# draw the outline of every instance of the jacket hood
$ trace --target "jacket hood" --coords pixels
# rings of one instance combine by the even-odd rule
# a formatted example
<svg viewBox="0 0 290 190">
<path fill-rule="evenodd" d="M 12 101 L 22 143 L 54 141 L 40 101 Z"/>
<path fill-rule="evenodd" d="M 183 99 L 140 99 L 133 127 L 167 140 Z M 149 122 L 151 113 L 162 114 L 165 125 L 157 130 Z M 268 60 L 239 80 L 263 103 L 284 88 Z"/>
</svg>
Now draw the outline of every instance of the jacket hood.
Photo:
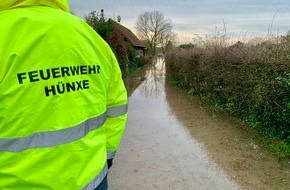
<svg viewBox="0 0 290 190">
<path fill-rule="evenodd" d="M 63 10 L 68 12 L 69 11 L 68 0 L 0 0 L 0 11 L 20 7 L 24 7 L 38 5 L 42 5 L 51 7 Z"/>
</svg>

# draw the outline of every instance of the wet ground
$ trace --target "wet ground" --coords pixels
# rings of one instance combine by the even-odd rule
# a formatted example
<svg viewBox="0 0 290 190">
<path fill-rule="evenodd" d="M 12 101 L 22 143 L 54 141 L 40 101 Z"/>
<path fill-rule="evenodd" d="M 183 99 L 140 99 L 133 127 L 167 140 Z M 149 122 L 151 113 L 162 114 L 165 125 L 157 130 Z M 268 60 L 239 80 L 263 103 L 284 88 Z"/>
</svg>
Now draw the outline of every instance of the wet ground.
<svg viewBox="0 0 290 190">
<path fill-rule="evenodd" d="M 290 189 L 290 161 L 281 160 L 262 148 L 257 141 L 257 135 L 244 127 L 242 122 L 216 110 L 198 99 L 189 99 L 183 92 L 165 83 L 164 64 L 160 58 L 155 68 L 140 71 L 137 76 L 125 81 L 129 92 L 129 116 L 126 130 L 119 149 L 114 160 L 114 164 L 109 174 L 109 190 L 164 190 L 168 189 L 179 190 L 233 190 L 237 189 L 262 190 L 282 190 Z"/>
</svg>

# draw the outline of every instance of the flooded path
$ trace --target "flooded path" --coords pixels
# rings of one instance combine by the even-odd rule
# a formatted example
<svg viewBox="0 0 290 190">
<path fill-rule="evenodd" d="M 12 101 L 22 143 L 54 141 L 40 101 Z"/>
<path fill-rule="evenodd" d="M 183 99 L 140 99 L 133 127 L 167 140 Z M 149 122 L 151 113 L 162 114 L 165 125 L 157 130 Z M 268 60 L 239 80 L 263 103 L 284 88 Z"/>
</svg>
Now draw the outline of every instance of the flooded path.
<svg viewBox="0 0 290 190">
<path fill-rule="evenodd" d="M 164 64 L 161 59 L 155 67 L 140 73 L 138 78 L 131 79 L 127 83 L 128 90 L 130 95 L 129 101 L 129 116 L 125 133 L 118 151 L 114 160 L 114 164 L 109 174 L 109 190 L 116 190 L 213 190 L 264 189 L 275 190 L 290 189 L 290 173 L 289 162 L 278 162 L 277 158 L 261 148 L 255 141 L 255 137 L 251 132 L 244 129 L 242 123 L 213 109 L 208 105 L 198 100 L 189 100 L 184 93 L 165 84 Z M 140 77 L 143 73 L 145 77 Z"/>
</svg>

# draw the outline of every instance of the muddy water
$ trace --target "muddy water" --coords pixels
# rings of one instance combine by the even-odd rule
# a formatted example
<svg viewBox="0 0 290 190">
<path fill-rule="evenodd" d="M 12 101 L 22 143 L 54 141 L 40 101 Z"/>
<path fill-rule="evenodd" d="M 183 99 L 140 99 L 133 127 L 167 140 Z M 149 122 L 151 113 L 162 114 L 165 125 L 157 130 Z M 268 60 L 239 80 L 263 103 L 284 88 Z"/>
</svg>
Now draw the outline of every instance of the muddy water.
<svg viewBox="0 0 290 190">
<path fill-rule="evenodd" d="M 130 96 L 129 115 L 127 127 L 118 152 L 114 160 L 114 164 L 109 174 L 109 190 L 164 190 L 168 189 L 179 190 L 202 190 L 269 189 L 290 189 L 290 170 L 288 162 L 279 162 L 277 158 L 261 148 L 252 132 L 245 130 L 242 123 L 226 115 L 219 112 L 197 99 L 189 100 L 185 94 L 165 84 L 164 63 L 160 59 L 156 66 L 141 72 L 135 77 L 126 82 Z"/>
</svg>

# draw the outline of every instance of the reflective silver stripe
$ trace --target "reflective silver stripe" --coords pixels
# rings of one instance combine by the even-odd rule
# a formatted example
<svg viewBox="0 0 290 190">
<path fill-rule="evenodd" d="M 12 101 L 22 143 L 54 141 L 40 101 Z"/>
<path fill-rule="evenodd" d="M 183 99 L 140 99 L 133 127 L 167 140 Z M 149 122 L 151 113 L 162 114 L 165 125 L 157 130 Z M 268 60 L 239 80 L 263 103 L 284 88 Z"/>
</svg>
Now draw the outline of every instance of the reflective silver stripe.
<svg viewBox="0 0 290 190">
<path fill-rule="evenodd" d="M 128 104 L 124 105 L 123 105 L 110 108 L 107 108 L 107 116 L 112 118 L 120 116 L 126 114 L 128 109 Z"/>
<path fill-rule="evenodd" d="M 55 131 L 41 132 L 30 135 L 25 137 L 13 138 L 0 138 L 0 151 L 18 152 L 33 148 L 42 148 L 55 146 L 75 141 L 82 138 L 91 131 L 96 129 L 102 126 L 107 118 L 105 113 L 97 117 L 92 118 L 80 124 L 73 127 L 61 130 Z"/>
<path fill-rule="evenodd" d="M 107 164 L 106 164 L 100 173 L 84 187 L 80 190 L 94 190 L 103 180 L 107 174 L 108 172 L 108 168 Z"/>
<path fill-rule="evenodd" d="M 113 159 L 116 153 L 116 151 L 113 151 L 107 150 L 107 159 Z"/>
</svg>

